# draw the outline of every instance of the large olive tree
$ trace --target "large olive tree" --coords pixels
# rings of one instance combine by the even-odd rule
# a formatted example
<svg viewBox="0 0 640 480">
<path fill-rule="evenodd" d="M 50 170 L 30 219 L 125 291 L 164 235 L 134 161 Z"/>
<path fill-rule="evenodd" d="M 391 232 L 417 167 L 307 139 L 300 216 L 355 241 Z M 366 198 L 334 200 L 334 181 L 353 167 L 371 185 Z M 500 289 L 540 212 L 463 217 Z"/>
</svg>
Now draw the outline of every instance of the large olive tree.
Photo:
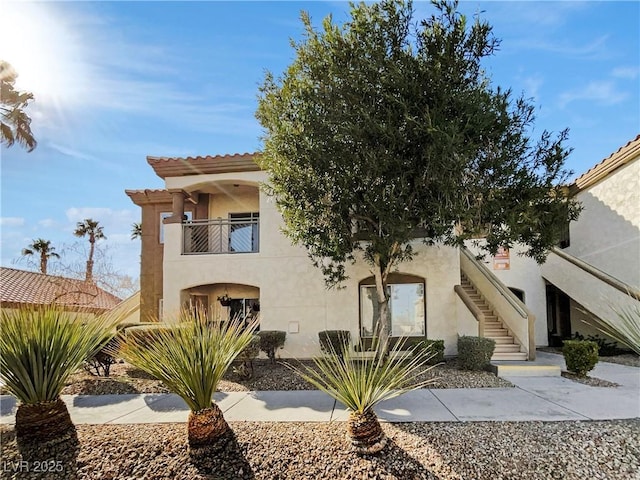
<svg viewBox="0 0 640 480">
<path fill-rule="evenodd" d="M 457 2 L 434 1 L 434 15 L 422 21 L 414 21 L 412 5 L 401 0 L 386 0 L 371 4 L 352 4 L 350 19 L 341 25 L 326 17 L 320 29 L 314 28 L 308 14 L 301 14 L 306 34 L 300 42 L 292 42 L 296 58 L 279 78 L 268 72 L 260 91 L 257 117 L 264 128 L 264 149 L 259 161 L 269 175 L 269 185 L 285 223 L 285 232 L 295 244 L 305 245 L 314 264 L 321 268 L 329 287 L 346 279 L 345 266 L 361 253 L 375 279 L 379 307 L 378 335 L 386 342 L 390 320 L 387 279 L 390 272 L 413 257 L 412 241 L 420 237 L 426 242 L 458 246 L 480 233 L 487 238 L 484 247 L 489 253 L 517 242 L 528 246 L 525 253 L 542 263 L 567 221 L 576 217 L 579 211 L 562 186 L 570 173 L 562 167 L 569 152 L 565 147 L 566 131 L 554 137 L 546 131 L 535 141 L 531 136 L 535 107 L 526 98 L 514 98 L 509 90 L 494 87 L 482 68 L 482 60 L 494 54 L 498 43 L 489 24 L 477 18 L 471 21 L 457 11 Z"/>
</svg>

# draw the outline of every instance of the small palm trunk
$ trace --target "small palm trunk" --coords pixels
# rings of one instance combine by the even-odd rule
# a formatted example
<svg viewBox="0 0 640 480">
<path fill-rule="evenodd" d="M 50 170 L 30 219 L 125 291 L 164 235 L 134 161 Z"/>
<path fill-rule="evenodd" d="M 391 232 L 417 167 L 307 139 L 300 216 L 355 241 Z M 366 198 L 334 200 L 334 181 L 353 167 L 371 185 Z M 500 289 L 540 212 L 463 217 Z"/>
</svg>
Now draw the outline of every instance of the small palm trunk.
<svg viewBox="0 0 640 480">
<path fill-rule="evenodd" d="M 17 410 L 15 427 L 17 443 L 21 448 L 40 445 L 50 445 L 78 438 L 77 434 L 66 405 L 59 397 L 56 401 L 42 402 L 35 404 L 20 404 Z"/>
<path fill-rule="evenodd" d="M 347 437 L 350 441 L 356 453 L 371 454 L 379 452 L 386 446 L 387 439 L 373 410 L 368 410 L 363 413 L 353 412 L 350 414 L 347 426 Z"/>
<path fill-rule="evenodd" d="M 190 448 L 211 447 L 222 446 L 228 436 L 227 434 L 230 430 L 229 426 L 224 418 L 223 413 L 217 405 L 213 404 L 211 407 L 195 412 L 190 413 L 188 421 L 188 440 Z"/>
</svg>

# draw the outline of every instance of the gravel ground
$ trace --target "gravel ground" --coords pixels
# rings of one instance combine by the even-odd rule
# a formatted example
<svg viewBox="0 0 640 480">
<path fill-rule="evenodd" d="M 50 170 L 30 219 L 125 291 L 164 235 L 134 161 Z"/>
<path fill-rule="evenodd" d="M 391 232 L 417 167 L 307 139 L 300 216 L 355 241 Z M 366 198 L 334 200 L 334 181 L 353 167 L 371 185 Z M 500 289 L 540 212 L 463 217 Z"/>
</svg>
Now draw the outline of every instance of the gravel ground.
<svg viewBox="0 0 640 480">
<path fill-rule="evenodd" d="M 169 391 L 162 383 L 152 378 L 144 372 L 130 365 L 124 363 L 112 365 L 110 377 L 106 378 L 97 377 L 83 370 L 79 371 L 71 377 L 61 394 L 82 394 L 89 395 L 139 393 L 168 393 Z M 266 360 L 255 360 L 254 365 L 254 376 L 248 380 L 243 379 L 231 368 L 220 383 L 218 389 L 225 392 L 238 391 L 285 390 L 310 390 L 315 388 L 280 362 L 272 365 Z M 430 388 L 474 388 L 513 387 L 511 383 L 486 371 L 473 372 L 459 370 L 455 359 L 451 359 L 424 373 L 425 377 L 437 378 Z M 306 364 L 312 365 L 312 361 Z"/>
<path fill-rule="evenodd" d="M 557 479 L 638 479 L 640 468 L 640 419 L 621 421 L 575 422 L 515 422 L 382 424 L 391 441 L 379 456 L 360 456 L 348 450 L 344 435 L 345 423 L 257 423 L 231 422 L 236 438 L 223 450 L 204 457 L 191 457 L 187 449 L 185 424 L 77 426 L 79 444 L 73 448 L 61 445 L 34 453 L 27 463 L 19 463 L 22 459 L 17 449 L 12 428 L 0 427 L 3 478 L 20 479 L 44 478 L 59 479 L 174 479 L 178 480 L 219 479 L 341 479 L 421 479 L 534 480 Z M 51 473 L 44 475 L 32 471 L 43 465 Z"/>
<path fill-rule="evenodd" d="M 614 382 L 611 382 L 606 380 L 588 376 L 582 377 L 570 372 L 562 371 L 561 374 L 564 378 L 567 378 L 579 383 L 594 387 L 619 387 L 620 385 Z"/>
</svg>

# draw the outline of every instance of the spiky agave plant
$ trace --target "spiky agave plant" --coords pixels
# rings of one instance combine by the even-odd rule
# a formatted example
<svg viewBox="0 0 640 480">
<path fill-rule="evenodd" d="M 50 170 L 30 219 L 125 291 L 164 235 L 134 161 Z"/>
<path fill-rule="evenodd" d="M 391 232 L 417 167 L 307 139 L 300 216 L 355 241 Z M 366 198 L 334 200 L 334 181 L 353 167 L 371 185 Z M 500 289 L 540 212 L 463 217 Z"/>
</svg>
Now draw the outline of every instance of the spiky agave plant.
<svg viewBox="0 0 640 480">
<path fill-rule="evenodd" d="M 16 414 L 15 430 L 18 443 L 24 446 L 45 443 L 57 443 L 74 435 L 75 430 L 66 405 L 59 396 L 68 378 L 81 364 L 114 336 L 114 319 L 110 317 L 92 318 L 64 311 L 54 306 L 12 310 L 6 309 L 0 312 L 0 376 L 5 383 L 7 390 L 18 398 L 19 404 Z"/>
<path fill-rule="evenodd" d="M 373 358 L 363 359 L 356 357 L 351 344 L 342 352 L 338 353 L 331 347 L 327 353 L 313 359 L 316 367 L 288 365 L 300 376 L 344 405 L 351 411 L 347 425 L 347 437 L 355 451 L 359 453 L 377 453 L 385 447 L 387 440 L 374 411 L 374 406 L 380 402 L 426 386 L 434 382 L 434 378 L 420 379 L 424 372 L 435 366 L 427 364 L 434 354 L 418 345 L 408 350 L 405 355 L 399 354 L 403 343 L 388 355 L 385 355 L 383 342 L 375 342 L 377 350 Z"/>
<path fill-rule="evenodd" d="M 608 319 L 602 320 L 602 325 L 595 324 L 596 328 L 633 350 L 636 354 L 640 355 L 640 304 L 637 302 L 629 305 L 609 305 L 616 317 L 616 320 Z"/>
<path fill-rule="evenodd" d="M 219 382 L 236 357 L 250 343 L 258 320 L 247 326 L 242 320 L 237 318 L 227 322 L 207 322 L 197 315 L 185 310 L 174 321 L 175 326 L 154 331 L 151 338 L 147 336 L 125 335 L 121 340 L 119 355 L 127 361 L 158 379 L 186 402 L 191 411 L 188 421 L 188 441 L 191 448 L 214 446 L 224 443 L 229 427 L 219 407 L 215 404 L 213 397 Z"/>
</svg>

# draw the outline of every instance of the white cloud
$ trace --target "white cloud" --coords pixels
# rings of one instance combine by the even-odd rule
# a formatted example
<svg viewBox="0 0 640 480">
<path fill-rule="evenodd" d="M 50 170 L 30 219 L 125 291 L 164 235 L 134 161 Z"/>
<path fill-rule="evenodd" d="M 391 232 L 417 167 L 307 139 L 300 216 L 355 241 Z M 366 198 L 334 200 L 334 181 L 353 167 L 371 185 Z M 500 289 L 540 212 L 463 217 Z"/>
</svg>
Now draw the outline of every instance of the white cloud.
<svg viewBox="0 0 640 480">
<path fill-rule="evenodd" d="M 44 228 L 51 228 L 59 226 L 59 224 L 56 220 L 48 218 L 38 221 L 38 225 Z"/>
<path fill-rule="evenodd" d="M 24 226 L 25 223 L 25 219 L 21 217 L 0 217 L 0 226 L 7 227 L 17 227 Z"/>
<path fill-rule="evenodd" d="M 636 79 L 639 75 L 640 71 L 640 67 L 634 66 L 629 67 L 619 67 L 612 70 L 611 75 L 616 78 L 625 79 Z"/>
<path fill-rule="evenodd" d="M 613 105 L 622 102 L 628 97 L 627 93 L 617 89 L 615 83 L 610 81 L 593 81 L 583 87 L 566 92 L 560 94 L 558 101 L 561 108 L 565 107 L 569 104 L 575 101 L 584 101 L 595 102 L 604 106 Z"/>
</svg>

